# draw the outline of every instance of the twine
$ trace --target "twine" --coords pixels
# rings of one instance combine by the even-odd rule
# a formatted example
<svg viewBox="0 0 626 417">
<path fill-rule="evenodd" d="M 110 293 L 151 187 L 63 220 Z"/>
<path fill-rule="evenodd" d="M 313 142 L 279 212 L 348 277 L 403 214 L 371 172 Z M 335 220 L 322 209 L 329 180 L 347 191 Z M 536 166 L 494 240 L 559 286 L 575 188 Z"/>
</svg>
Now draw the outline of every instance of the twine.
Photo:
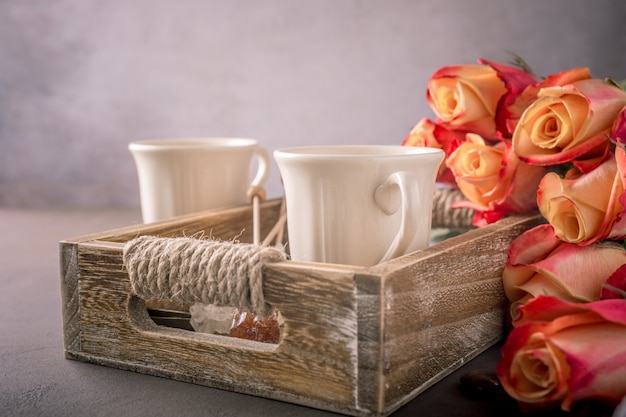
<svg viewBox="0 0 626 417">
<path fill-rule="evenodd" d="M 283 249 L 243 243 L 238 243 L 186 237 L 172 238 L 165 238 L 150 236 L 141 236 L 126 242 L 123 251 L 123 260 L 128 272 L 133 292 L 144 300 L 153 299 L 183 304 L 198 302 L 220 306 L 233 306 L 247 309 L 257 316 L 266 317 L 271 312 L 264 299 L 262 278 L 264 265 L 271 262 L 285 261 L 287 257 Z"/>
<path fill-rule="evenodd" d="M 432 228 L 467 229 L 473 228 L 473 224 L 474 210 L 467 208 L 452 208 L 453 204 L 466 198 L 459 190 L 450 188 L 437 188 L 434 193 L 432 213 Z"/>
</svg>

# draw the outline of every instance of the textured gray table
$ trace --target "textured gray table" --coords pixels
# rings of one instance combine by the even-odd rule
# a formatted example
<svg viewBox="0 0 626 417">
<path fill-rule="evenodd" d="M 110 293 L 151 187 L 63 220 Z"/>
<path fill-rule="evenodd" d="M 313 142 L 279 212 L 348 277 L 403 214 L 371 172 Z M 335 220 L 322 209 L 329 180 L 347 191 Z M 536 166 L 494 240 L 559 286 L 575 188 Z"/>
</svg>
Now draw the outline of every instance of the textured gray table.
<svg viewBox="0 0 626 417">
<path fill-rule="evenodd" d="M 64 359 L 61 320 L 58 242 L 63 239 L 140 223 L 141 215 L 137 209 L 28 211 L 0 209 L 0 415 L 5 416 L 226 416 L 333 416 L 337 414 L 255 397 Z M 471 370 L 492 370 L 500 355 L 495 346 L 431 388 L 395 413 L 393 417 L 408 416 L 511 416 L 517 414 L 504 399 L 487 401 L 468 398 L 460 390 L 459 377 Z"/>
</svg>

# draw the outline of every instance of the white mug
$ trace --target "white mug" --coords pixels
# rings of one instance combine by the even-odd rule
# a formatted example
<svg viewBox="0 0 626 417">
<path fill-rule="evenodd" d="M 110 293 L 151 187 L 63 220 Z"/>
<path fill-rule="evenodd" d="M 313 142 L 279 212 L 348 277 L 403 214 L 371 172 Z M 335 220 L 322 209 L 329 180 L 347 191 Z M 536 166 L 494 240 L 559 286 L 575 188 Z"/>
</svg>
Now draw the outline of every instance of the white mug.
<svg viewBox="0 0 626 417">
<path fill-rule="evenodd" d="M 348 146 L 322 146 L 285 148 L 276 150 L 274 156 L 280 171 L 284 187 L 287 211 L 288 243 L 291 259 L 297 261 L 318 262 L 364 266 L 370 266 L 428 246 L 430 239 L 432 202 L 437 171 L 444 156 L 443 150 L 432 148 L 394 146 Z"/>
<path fill-rule="evenodd" d="M 139 182 L 141 206 L 143 221 L 147 223 L 194 212 L 249 203 L 247 195 L 248 189 L 253 186 L 262 186 L 268 176 L 270 163 L 268 153 L 260 147 L 257 140 L 245 138 L 175 138 L 134 141 L 129 144 L 129 149 L 135 161 Z M 251 182 L 251 170 L 255 156 L 257 161 L 257 173 Z"/>
</svg>

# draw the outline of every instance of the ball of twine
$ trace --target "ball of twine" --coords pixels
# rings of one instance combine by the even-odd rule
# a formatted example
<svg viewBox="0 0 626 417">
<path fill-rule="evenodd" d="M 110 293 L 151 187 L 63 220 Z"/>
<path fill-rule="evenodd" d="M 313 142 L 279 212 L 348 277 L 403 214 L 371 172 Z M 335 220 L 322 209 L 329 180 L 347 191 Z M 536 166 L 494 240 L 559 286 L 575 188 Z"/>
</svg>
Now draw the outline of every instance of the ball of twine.
<svg viewBox="0 0 626 417">
<path fill-rule="evenodd" d="M 134 294 L 145 300 L 152 299 L 182 304 L 198 302 L 223 306 L 232 306 L 247 309 L 257 316 L 265 317 L 271 312 L 263 296 L 263 268 L 267 263 L 287 260 L 287 255 L 281 248 L 189 237 L 167 238 L 148 236 L 141 236 L 126 242 L 123 251 L 123 260 L 128 273 Z"/>
<path fill-rule="evenodd" d="M 466 198 L 459 190 L 451 188 L 437 188 L 434 193 L 432 213 L 432 228 L 469 229 L 473 228 L 473 224 L 474 210 L 467 208 L 452 208 L 453 204 Z"/>
</svg>

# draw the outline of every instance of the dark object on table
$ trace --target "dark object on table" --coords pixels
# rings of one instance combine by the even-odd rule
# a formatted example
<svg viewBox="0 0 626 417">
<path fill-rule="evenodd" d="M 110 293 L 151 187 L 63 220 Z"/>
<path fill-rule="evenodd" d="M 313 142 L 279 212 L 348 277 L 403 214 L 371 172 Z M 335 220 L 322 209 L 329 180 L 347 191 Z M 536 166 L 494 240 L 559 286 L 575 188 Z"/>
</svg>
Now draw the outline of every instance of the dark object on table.
<svg viewBox="0 0 626 417">
<path fill-rule="evenodd" d="M 462 392 L 468 397 L 472 399 L 483 400 L 493 400 L 507 396 L 507 395 L 494 372 L 474 371 L 469 371 L 460 377 L 460 387 Z"/>
<path fill-rule="evenodd" d="M 488 371 L 473 370 L 463 374 L 460 378 L 460 388 L 463 394 L 470 399 L 483 401 L 496 402 L 504 402 L 511 411 L 510 416 L 543 417 L 626 417 L 626 402 L 620 415 L 614 408 L 596 400 L 585 401 L 573 404 L 571 412 L 567 413 L 557 408 L 524 412 L 519 409 L 515 400 L 506 393 L 495 373 Z"/>
</svg>

